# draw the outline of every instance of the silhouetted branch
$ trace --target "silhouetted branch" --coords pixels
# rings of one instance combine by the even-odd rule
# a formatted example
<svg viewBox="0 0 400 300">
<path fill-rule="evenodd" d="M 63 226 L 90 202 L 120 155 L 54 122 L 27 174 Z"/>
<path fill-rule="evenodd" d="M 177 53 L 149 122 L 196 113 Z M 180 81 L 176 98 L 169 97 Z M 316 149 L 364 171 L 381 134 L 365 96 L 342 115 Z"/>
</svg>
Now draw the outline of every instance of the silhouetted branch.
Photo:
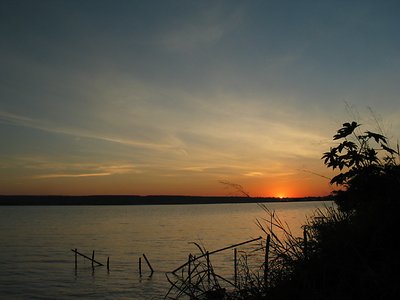
<svg viewBox="0 0 400 300">
<path fill-rule="evenodd" d="M 220 180 L 219 183 L 220 183 L 227 186 L 227 187 L 232 188 L 241 194 L 247 197 L 251 198 L 250 194 L 244 190 L 244 188 L 239 184 L 234 183 L 227 181 Z"/>
</svg>

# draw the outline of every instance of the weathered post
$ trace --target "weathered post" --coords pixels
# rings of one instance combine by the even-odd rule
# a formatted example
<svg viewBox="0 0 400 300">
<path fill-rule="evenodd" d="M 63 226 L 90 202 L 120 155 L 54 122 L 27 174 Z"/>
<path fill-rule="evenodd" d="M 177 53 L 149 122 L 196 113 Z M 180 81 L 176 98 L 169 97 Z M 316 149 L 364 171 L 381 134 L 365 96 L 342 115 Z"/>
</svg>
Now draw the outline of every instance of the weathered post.
<svg viewBox="0 0 400 300">
<path fill-rule="evenodd" d="M 141 278 L 142 275 L 142 268 L 141 257 L 139 257 L 139 263 L 138 261 L 139 267 L 139 274 Z"/>
<path fill-rule="evenodd" d="M 76 247 L 74 251 L 75 253 L 75 271 L 77 268 L 77 249 Z"/>
<path fill-rule="evenodd" d="M 77 255 L 79 255 L 85 258 L 86 259 L 90 260 L 92 262 L 92 266 L 94 269 L 94 263 L 95 263 L 99 266 L 104 266 L 103 264 L 99 262 L 94 259 L 94 255 L 95 251 L 93 249 L 92 256 L 93 257 L 89 257 L 77 251 L 76 247 L 75 249 L 71 249 L 71 251 L 75 253 L 75 265 L 77 265 Z"/>
<path fill-rule="evenodd" d="M 107 271 L 109 271 L 109 256 L 107 259 Z"/>
<path fill-rule="evenodd" d="M 151 271 L 151 273 L 150 275 L 151 277 L 154 271 L 150 263 L 145 254 L 143 254 L 143 256 L 145 260 Z"/>
<path fill-rule="evenodd" d="M 93 250 L 92 255 L 92 259 L 91 260 L 92 264 L 92 268 L 94 268 L 94 262 L 95 250 Z"/>
</svg>

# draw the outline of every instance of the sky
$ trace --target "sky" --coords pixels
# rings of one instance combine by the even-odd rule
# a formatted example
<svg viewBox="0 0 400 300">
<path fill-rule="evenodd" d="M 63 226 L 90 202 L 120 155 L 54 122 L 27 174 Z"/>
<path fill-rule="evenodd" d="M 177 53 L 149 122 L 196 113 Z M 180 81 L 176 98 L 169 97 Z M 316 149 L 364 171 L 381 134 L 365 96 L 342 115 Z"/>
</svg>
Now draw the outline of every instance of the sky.
<svg viewBox="0 0 400 300">
<path fill-rule="evenodd" d="M 250 196 L 295 197 L 327 195 L 337 187 L 329 185 L 329 179 L 336 174 L 325 167 L 320 156 L 332 146 L 332 137 L 344 122 L 356 120 L 369 130 L 380 128 L 396 144 L 400 131 L 400 34 L 400 1 L 255 1 L 98 1 L 44 1 L 1 0 L 0 5 L 0 194 L 91 195 L 95 194 L 178 195 L 234 195 L 239 193 L 227 182 L 241 185 Z"/>
</svg>

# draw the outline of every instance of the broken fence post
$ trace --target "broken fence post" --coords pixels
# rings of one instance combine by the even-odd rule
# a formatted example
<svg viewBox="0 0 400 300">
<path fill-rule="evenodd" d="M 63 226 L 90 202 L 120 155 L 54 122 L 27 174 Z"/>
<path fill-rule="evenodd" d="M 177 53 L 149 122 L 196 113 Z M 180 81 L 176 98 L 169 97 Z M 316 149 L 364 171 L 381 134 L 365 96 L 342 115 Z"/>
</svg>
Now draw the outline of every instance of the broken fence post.
<svg viewBox="0 0 400 300">
<path fill-rule="evenodd" d="M 89 257 L 83 254 L 78 251 L 76 250 L 78 249 L 71 249 L 71 251 L 75 253 L 75 256 L 79 255 L 91 261 L 92 263 L 92 265 L 93 267 L 95 262 L 98 266 L 104 266 L 103 264 L 99 262 L 94 259 L 94 251 L 95 253 L 94 249 L 92 253 L 92 258 Z M 77 258 L 76 260 L 75 259 L 77 265 Z"/>
<path fill-rule="evenodd" d="M 92 260 L 91 258 L 92 267 L 94 267 L 94 262 L 95 250 L 93 250 L 92 253 Z"/>
<path fill-rule="evenodd" d="M 76 247 L 74 251 L 75 253 L 75 269 L 77 269 L 77 251 Z"/>
<path fill-rule="evenodd" d="M 152 275 L 154 271 L 154 270 L 151 265 L 145 254 L 143 254 L 143 256 L 145 260 L 151 271 L 151 275 L 149 276 L 153 276 Z"/>
<path fill-rule="evenodd" d="M 220 252 L 236 247 L 262 239 L 262 237 L 257 237 L 259 238 L 256 238 L 243 242 L 229 246 L 216 250 L 209 252 L 209 256 L 210 255 Z M 187 266 L 188 262 L 187 262 L 170 272 L 171 273 L 175 274 L 178 270 L 180 270 L 186 266 Z M 203 257 L 207 255 L 207 253 L 206 253 L 197 257 L 197 259 L 203 258 Z"/>
</svg>

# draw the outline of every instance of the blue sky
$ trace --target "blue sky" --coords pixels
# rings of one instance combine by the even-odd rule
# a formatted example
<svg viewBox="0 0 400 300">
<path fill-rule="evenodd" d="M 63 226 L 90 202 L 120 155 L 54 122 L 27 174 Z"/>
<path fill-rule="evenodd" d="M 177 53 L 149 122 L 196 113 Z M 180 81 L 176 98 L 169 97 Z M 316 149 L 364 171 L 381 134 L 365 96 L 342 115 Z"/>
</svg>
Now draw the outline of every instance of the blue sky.
<svg viewBox="0 0 400 300">
<path fill-rule="evenodd" d="M 386 134 L 396 143 L 400 129 L 399 96 L 400 68 L 400 38 L 398 34 L 400 4 L 396 1 L 11 1 L 0 2 L 0 137 L 3 142 L 0 152 L 0 194 L 169 194 L 222 195 L 231 193 L 218 181 L 225 180 L 241 184 L 254 196 L 298 196 L 327 194 L 331 189 L 327 180 L 303 170 L 331 177 L 319 158 L 330 146 L 331 137 L 343 122 L 355 119 L 372 130 L 376 129 L 374 118 L 378 118 Z"/>
</svg>

